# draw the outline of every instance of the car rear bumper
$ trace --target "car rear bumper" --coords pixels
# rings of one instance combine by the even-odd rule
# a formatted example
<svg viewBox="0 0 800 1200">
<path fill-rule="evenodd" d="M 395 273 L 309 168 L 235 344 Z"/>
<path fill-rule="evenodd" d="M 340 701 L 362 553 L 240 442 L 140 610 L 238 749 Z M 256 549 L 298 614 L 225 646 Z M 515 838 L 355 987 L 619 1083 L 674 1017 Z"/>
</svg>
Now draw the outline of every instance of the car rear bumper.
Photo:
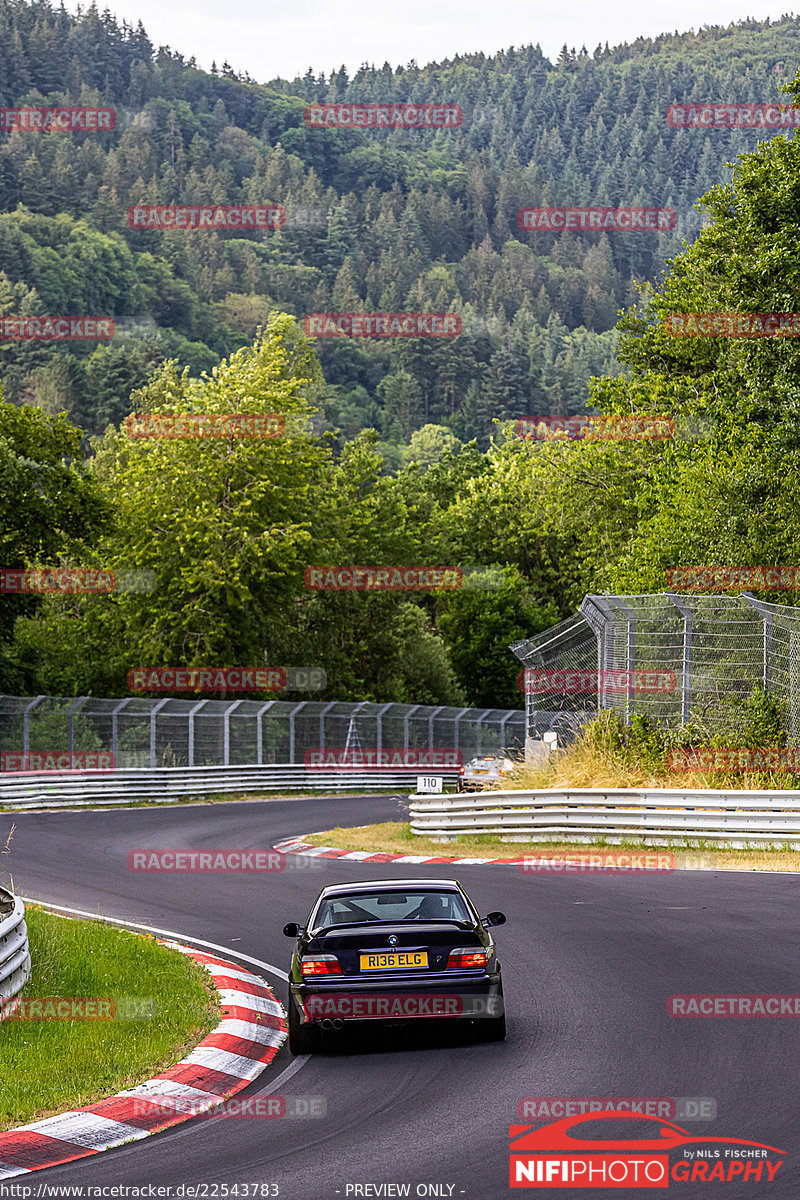
<svg viewBox="0 0 800 1200">
<path fill-rule="evenodd" d="M 500 971 L 494 974 L 456 981 L 438 976 L 435 980 L 405 979 L 401 980 L 361 981 L 357 978 L 326 985 L 291 983 L 290 1000 L 296 1004 L 301 1023 L 337 1020 L 347 1023 L 355 1021 L 399 1021 L 427 1019 L 471 1020 L 499 1016 L 504 1012 Z"/>
</svg>

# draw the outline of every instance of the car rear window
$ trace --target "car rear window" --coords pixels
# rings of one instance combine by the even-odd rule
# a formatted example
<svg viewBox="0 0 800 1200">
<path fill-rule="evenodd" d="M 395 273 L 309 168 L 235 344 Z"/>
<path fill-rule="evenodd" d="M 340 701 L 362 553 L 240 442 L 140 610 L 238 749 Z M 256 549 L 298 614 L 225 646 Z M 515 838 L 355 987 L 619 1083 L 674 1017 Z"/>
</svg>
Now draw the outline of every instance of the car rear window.
<svg viewBox="0 0 800 1200">
<path fill-rule="evenodd" d="M 323 901 L 314 920 L 315 927 L 319 928 L 337 924 L 357 922 L 423 920 L 451 920 L 471 922 L 471 918 L 464 902 L 457 892 L 428 891 L 366 892 L 333 896 Z"/>
</svg>

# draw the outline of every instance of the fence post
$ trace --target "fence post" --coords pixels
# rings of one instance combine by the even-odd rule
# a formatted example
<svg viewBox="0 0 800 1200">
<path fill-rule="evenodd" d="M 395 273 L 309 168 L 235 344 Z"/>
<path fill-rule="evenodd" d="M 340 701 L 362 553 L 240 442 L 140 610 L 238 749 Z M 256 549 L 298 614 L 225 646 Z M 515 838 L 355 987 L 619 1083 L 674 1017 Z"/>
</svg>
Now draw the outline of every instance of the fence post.
<svg viewBox="0 0 800 1200">
<path fill-rule="evenodd" d="M 39 695 L 26 706 L 23 713 L 23 753 L 25 757 L 23 761 L 27 764 L 29 764 L 28 756 L 30 751 L 30 714 L 37 705 L 46 698 L 44 695 Z"/>
<path fill-rule="evenodd" d="M 195 713 L 208 702 L 207 698 L 199 701 L 189 710 L 188 717 L 188 721 L 187 754 L 189 767 L 194 767 L 195 727 Z"/>
<path fill-rule="evenodd" d="M 741 595 L 761 617 L 763 625 L 763 685 L 765 691 L 769 691 L 771 679 L 771 664 L 773 633 L 773 615 L 765 603 L 757 598 L 751 593 L 746 592 Z"/>
<path fill-rule="evenodd" d="M 112 745 L 112 752 L 116 765 L 118 750 L 118 713 L 131 702 L 132 696 L 120 701 L 113 709 L 111 715 Z"/>
<path fill-rule="evenodd" d="M 262 716 L 276 701 L 272 700 L 262 704 L 255 715 L 256 722 L 257 765 L 263 765 L 263 729 Z"/>
<path fill-rule="evenodd" d="M 483 712 L 476 722 L 477 728 L 477 737 L 476 756 L 480 758 L 482 751 L 482 721 L 494 710 L 488 709 L 483 711 Z"/>
<path fill-rule="evenodd" d="M 611 608 L 622 611 L 627 619 L 626 658 L 628 681 L 626 690 L 625 723 L 630 724 L 631 710 L 635 692 L 634 681 L 635 658 L 636 616 L 633 610 L 618 597 L 609 598 L 608 602 Z"/>
<path fill-rule="evenodd" d="M 379 753 L 382 749 L 382 721 L 383 715 L 389 708 L 393 707 L 394 702 L 389 702 L 382 706 L 376 715 L 376 748 Z"/>
<path fill-rule="evenodd" d="M 429 750 L 434 750 L 434 721 L 436 714 L 446 706 L 442 705 L 434 707 L 429 716 Z"/>
<path fill-rule="evenodd" d="M 169 702 L 169 698 L 165 698 L 155 702 L 150 713 L 150 768 L 153 769 L 156 765 L 156 717 L 158 712 Z"/>
<path fill-rule="evenodd" d="M 460 742 L 459 738 L 460 732 L 460 724 L 463 716 L 471 710 L 468 706 L 460 710 L 456 715 L 454 719 L 454 750 L 460 750 Z"/>
<path fill-rule="evenodd" d="M 409 722 L 411 715 L 421 707 L 421 705 L 413 705 L 406 714 L 404 720 L 404 750 L 407 754 L 409 747 Z"/>
<path fill-rule="evenodd" d="M 70 764 L 72 761 L 72 757 L 74 749 L 74 714 L 86 703 L 87 697 L 81 697 L 68 706 L 68 737 L 67 735 L 68 744 L 67 748 L 70 756 Z"/>
<path fill-rule="evenodd" d="M 240 699 L 230 704 L 226 709 L 223 715 L 223 765 L 226 766 L 230 765 L 230 716 L 244 701 Z"/>
<path fill-rule="evenodd" d="M 693 615 L 691 610 L 675 593 L 666 592 L 668 598 L 683 616 L 684 624 L 683 650 L 682 657 L 682 700 L 681 719 L 683 724 L 688 723 L 690 712 L 691 686 L 691 665 L 692 649 Z"/>
<path fill-rule="evenodd" d="M 295 714 L 304 707 L 307 702 L 300 702 L 289 712 L 289 763 L 295 763 Z"/>
</svg>

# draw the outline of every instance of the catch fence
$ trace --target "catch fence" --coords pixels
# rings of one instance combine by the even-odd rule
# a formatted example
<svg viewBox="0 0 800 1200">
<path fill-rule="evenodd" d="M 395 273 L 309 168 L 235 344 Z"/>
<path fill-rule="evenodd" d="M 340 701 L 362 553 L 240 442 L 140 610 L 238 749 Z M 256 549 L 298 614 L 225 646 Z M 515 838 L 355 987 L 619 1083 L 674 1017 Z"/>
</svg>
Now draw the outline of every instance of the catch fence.
<svg viewBox="0 0 800 1200">
<path fill-rule="evenodd" d="M 735 730 L 746 719 L 742 704 L 758 685 L 781 703 L 789 745 L 800 745 L 800 608 L 763 602 L 747 592 L 741 595 L 678 594 L 668 592 L 645 595 L 586 595 L 578 613 L 545 632 L 511 647 L 526 669 L 525 690 L 527 735 L 534 738 L 557 713 L 562 720 L 570 711 L 576 724 L 602 709 L 616 710 L 627 724 L 634 714 L 643 714 L 673 729 L 695 718 L 710 732 Z"/>
<path fill-rule="evenodd" d="M 369 753 L 404 754 L 412 764 L 415 751 L 456 750 L 464 762 L 477 755 L 505 751 L 522 753 L 524 745 L 524 715 L 523 711 L 365 702 L 357 703 L 187 699 L 15 697 L 1 696 L 0 701 L 0 749 L 5 769 L 41 769 L 41 755 L 69 755 L 70 766 L 80 755 L 102 753 L 113 755 L 114 769 L 290 764 L 314 766 L 312 756 L 327 750 L 345 751 L 350 763 Z"/>
</svg>

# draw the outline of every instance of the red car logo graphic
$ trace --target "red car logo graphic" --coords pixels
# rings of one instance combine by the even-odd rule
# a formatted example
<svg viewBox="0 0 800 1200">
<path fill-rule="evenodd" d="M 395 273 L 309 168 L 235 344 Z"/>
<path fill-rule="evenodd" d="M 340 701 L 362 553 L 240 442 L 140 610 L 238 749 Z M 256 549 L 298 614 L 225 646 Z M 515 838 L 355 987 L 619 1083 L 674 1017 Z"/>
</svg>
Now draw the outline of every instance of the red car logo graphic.
<svg viewBox="0 0 800 1200">
<path fill-rule="evenodd" d="M 614 1110 L 567 1117 L 539 1128 L 528 1125 L 510 1125 L 510 1186 L 555 1189 L 582 1187 L 595 1188 L 666 1188 L 673 1182 L 730 1182 L 737 1181 L 772 1182 L 783 1161 L 771 1162 L 767 1155 L 783 1156 L 784 1152 L 771 1145 L 746 1139 L 692 1134 L 680 1126 L 627 1110 Z M 629 1136 L 597 1137 L 597 1122 L 615 1122 L 609 1133 L 617 1134 L 620 1126 Z M 684 1154 L 671 1165 L 669 1153 L 683 1149 Z M 581 1136 L 580 1127 L 589 1125 L 585 1136 Z M 684 1148 L 689 1146 L 705 1148 L 689 1151 Z"/>
<path fill-rule="evenodd" d="M 628 1111 L 606 1111 L 568 1117 L 539 1128 L 528 1125 L 510 1125 L 511 1152 L 555 1152 L 613 1151 L 622 1150 L 663 1152 L 694 1144 L 724 1143 L 751 1146 L 783 1155 L 785 1152 L 772 1146 L 744 1139 L 693 1135 L 681 1127 L 649 1116 Z M 604 1120 L 645 1122 L 658 1126 L 659 1135 L 651 1138 L 610 1139 L 583 1138 L 570 1132 L 575 1126 Z"/>
</svg>

